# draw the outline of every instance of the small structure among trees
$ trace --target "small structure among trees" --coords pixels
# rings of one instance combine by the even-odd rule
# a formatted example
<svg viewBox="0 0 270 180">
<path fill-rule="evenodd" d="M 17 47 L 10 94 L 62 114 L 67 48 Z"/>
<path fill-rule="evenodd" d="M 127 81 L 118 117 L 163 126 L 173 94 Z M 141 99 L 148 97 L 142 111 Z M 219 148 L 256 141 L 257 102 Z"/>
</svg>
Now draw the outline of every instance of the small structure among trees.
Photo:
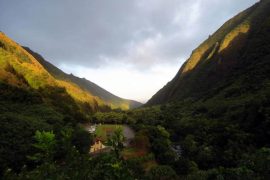
<svg viewBox="0 0 270 180">
<path fill-rule="evenodd" d="M 106 148 L 106 147 L 102 142 L 100 138 L 96 138 L 94 141 L 94 144 L 92 145 L 90 149 L 90 153 L 94 153 L 102 150 Z"/>
<path fill-rule="evenodd" d="M 123 132 L 121 128 L 118 128 L 114 131 L 109 131 L 109 133 L 107 135 L 107 139 L 105 140 L 103 140 L 105 144 L 105 146 L 102 142 L 102 139 L 98 137 L 94 140 L 94 144 L 92 145 L 90 149 L 90 153 L 98 153 L 112 150 L 116 157 L 119 158 L 120 158 L 120 152 L 123 150 L 124 146 L 125 136 L 124 138 Z"/>
</svg>

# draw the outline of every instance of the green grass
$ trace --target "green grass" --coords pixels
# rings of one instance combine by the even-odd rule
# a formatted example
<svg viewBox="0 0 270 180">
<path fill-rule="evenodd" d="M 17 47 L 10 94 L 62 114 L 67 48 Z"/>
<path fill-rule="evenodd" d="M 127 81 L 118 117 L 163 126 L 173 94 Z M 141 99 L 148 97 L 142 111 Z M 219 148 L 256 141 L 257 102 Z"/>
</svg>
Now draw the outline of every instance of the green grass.
<svg viewBox="0 0 270 180">
<path fill-rule="evenodd" d="M 95 134 L 97 138 L 98 137 L 101 138 L 102 141 L 106 141 L 107 140 L 107 136 L 113 133 L 116 129 L 121 128 L 123 131 L 123 126 L 121 125 L 114 125 L 107 124 L 103 125 L 99 125 L 97 126 Z"/>
</svg>

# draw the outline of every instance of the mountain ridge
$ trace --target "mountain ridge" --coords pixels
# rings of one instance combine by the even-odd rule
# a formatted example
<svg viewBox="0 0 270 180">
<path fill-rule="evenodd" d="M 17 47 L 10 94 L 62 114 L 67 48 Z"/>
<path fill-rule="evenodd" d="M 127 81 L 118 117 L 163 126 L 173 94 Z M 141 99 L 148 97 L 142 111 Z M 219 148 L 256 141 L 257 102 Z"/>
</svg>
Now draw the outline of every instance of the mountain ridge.
<svg viewBox="0 0 270 180">
<path fill-rule="evenodd" d="M 82 82 L 87 82 L 86 84 L 91 81 L 82 80 L 74 76 L 71 76 L 66 74 L 51 64 L 49 64 L 39 55 L 35 53 L 29 49 L 25 49 L 2 32 L 0 34 L 1 59 L 0 60 L 0 81 L 7 84 L 23 88 L 32 88 L 38 90 L 45 91 L 41 89 L 56 88 L 64 88 L 65 93 L 72 97 L 83 112 L 87 114 L 100 110 L 104 110 L 110 107 L 114 109 L 118 108 L 123 109 L 129 109 L 131 105 L 137 104 L 132 101 L 119 99 L 119 102 L 111 102 L 105 101 L 97 95 L 101 95 L 95 92 L 93 93 L 84 87 L 82 89 Z M 95 85 L 97 91 L 102 90 L 103 95 L 109 92 Z M 47 71 L 53 68 L 54 73 Z M 81 84 L 77 84 L 77 80 L 81 82 Z M 46 89 L 44 94 L 48 93 Z M 48 66 L 44 66 L 45 63 Z M 58 77 L 62 76 L 62 78 Z"/>
<path fill-rule="evenodd" d="M 107 103 L 114 109 L 114 108 L 131 109 L 136 108 L 142 105 L 142 103 L 132 100 L 121 98 L 115 95 L 101 87 L 94 83 L 84 78 L 80 78 L 75 76 L 72 74 L 68 74 L 64 72 L 46 60 L 39 54 L 33 51 L 29 48 L 25 47 L 23 48 L 36 58 L 39 62 L 50 74 L 56 78 L 62 79 L 63 80 L 67 80 L 72 82 L 79 86 L 79 87 L 96 96 L 100 98 Z"/>
<path fill-rule="evenodd" d="M 259 34 L 257 26 L 267 26 L 268 18 L 270 13 L 268 13 L 270 5 L 269 1 L 261 1 L 232 18 L 223 25 L 212 35 L 197 47 L 192 53 L 189 59 L 185 62 L 177 73 L 176 76 L 154 95 L 146 104 L 147 106 L 166 103 L 189 98 L 193 98 L 197 99 L 202 97 L 219 86 L 222 87 L 232 79 L 232 74 L 236 74 L 250 64 L 249 60 L 245 61 L 244 56 L 245 54 L 249 53 L 248 44 L 252 44 L 254 34 Z"/>
</svg>

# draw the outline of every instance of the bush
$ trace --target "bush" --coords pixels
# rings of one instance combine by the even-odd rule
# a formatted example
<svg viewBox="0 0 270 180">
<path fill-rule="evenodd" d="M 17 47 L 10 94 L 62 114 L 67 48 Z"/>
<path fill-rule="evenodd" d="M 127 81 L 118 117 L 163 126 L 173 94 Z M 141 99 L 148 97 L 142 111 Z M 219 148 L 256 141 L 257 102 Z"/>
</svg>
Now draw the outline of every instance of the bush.
<svg viewBox="0 0 270 180">
<path fill-rule="evenodd" d="M 175 171 L 169 166 L 164 166 L 165 165 L 161 166 L 157 166 L 153 168 L 148 172 L 147 177 L 151 180 L 174 180 L 178 179 L 178 177 Z"/>
</svg>

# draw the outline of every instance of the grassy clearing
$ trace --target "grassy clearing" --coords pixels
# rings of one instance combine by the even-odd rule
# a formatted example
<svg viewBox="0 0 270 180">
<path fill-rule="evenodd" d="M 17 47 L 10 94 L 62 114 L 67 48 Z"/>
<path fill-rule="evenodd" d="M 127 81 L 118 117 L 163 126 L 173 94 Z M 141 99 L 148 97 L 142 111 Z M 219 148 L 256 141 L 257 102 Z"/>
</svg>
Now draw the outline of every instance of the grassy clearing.
<svg viewBox="0 0 270 180">
<path fill-rule="evenodd" d="M 98 125 L 95 132 L 96 136 L 96 137 L 101 138 L 102 141 L 106 141 L 108 136 L 110 136 L 116 129 L 121 128 L 123 131 L 123 126 L 121 125 L 112 125 L 106 124 L 108 125 Z"/>
<path fill-rule="evenodd" d="M 141 149 L 133 147 L 127 147 L 129 148 L 125 148 L 122 153 L 123 157 L 126 159 L 141 157 L 142 157 L 148 154 L 147 150 L 143 149 Z"/>
</svg>

